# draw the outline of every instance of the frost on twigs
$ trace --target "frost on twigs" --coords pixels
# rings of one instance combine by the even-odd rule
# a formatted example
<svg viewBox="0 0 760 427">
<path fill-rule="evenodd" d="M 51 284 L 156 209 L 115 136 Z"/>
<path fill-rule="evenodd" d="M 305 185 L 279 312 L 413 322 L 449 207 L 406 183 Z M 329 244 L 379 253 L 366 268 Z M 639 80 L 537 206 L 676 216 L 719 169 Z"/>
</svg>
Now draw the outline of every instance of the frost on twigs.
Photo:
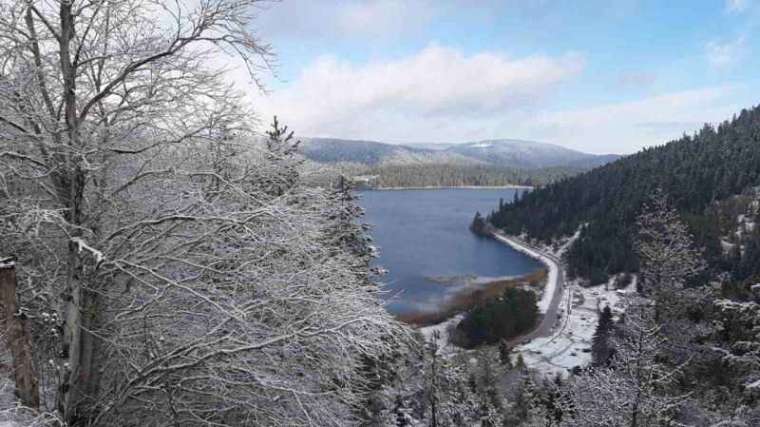
<svg viewBox="0 0 760 427">
<path fill-rule="evenodd" d="M 701 273 L 705 268 L 705 263 L 700 252 L 694 245 L 687 227 L 681 219 L 678 213 L 668 202 L 667 197 L 661 189 L 656 189 L 642 208 L 642 212 L 637 219 L 638 235 L 636 242 L 636 248 L 641 264 L 640 276 L 644 292 L 648 294 L 653 294 L 673 288 L 681 289 L 689 279 Z"/>
<path fill-rule="evenodd" d="M 678 214 L 668 206 L 665 195 L 659 190 L 654 193 L 638 219 L 639 233 L 637 248 L 641 263 L 640 277 L 644 280 L 642 295 L 625 294 L 624 315 L 619 323 L 614 325 L 609 335 L 611 357 L 608 363 L 590 368 L 576 377 L 564 392 L 562 404 L 567 416 L 567 425 L 609 426 L 626 425 L 634 426 L 669 425 L 675 422 L 689 395 L 676 387 L 688 365 L 699 348 L 694 341 L 696 328 L 685 318 L 690 304 L 694 304 L 706 295 L 702 290 L 684 289 L 687 280 L 702 271 L 703 262 Z"/>
<path fill-rule="evenodd" d="M 664 344 L 667 340 L 662 334 L 659 326 L 654 322 L 653 308 L 647 300 L 632 296 L 627 296 L 625 318 L 613 345 L 615 351 L 609 366 L 591 368 L 574 379 L 565 391 L 562 403 L 563 409 L 569 415 L 566 425 L 603 426 L 632 425 L 667 425 L 674 420 L 686 396 L 671 392 L 681 373 L 680 367 L 666 366 L 659 362 L 658 357 Z"/>
<path fill-rule="evenodd" d="M 300 180 L 300 165 L 290 133 L 276 125 L 267 146 L 254 138 L 250 110 L 218 65 L 219 54 L 236 54 L 256 80 L 257 72 L 268 67 L 272 52 L 250 32 L 257 0 L 60 2 L 13 0 L 0 2 L 0 236 L 0 253 L 18 255 L 20 300 L 31 311 L 35 353 L 44 381 L 43 406 L 71 425 L 343 425 L 355 423 L 371 385 L 362 364 L 398 349 L 407 331 L 388 315 L 367 278 L 367 256 L 357 238 L 353 202 L 332 190 L 306 187 Z"/>
<path fill-rule="evenodd" d="M 96 264 L 100 264 L 105 258 L 101 252 L 88 245 L 82 238 L 76 237 L 71 239 L 72 243 L 76 245 L 79 253 L 86 252 L 94 258 Z"/>
</svg>

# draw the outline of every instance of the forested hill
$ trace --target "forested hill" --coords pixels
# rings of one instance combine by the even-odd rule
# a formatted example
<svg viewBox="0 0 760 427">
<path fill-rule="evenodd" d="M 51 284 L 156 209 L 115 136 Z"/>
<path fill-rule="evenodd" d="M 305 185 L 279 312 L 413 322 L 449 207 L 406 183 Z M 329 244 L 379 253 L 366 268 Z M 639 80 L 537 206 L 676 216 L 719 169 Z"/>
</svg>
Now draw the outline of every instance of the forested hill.
<svg viewBox="0 0 760 427">
<path fill-rule="evenodd" d="M 748 250 L 726 250 L 721 247 L 721 237 L 732 230 L 736 218 L 725 219 L 719 201 L 729 200 L 732 196 L 748 192 L 760 183 L 760 107 L 754 107 L 715 128 L 707 125 L 694 136 L 685 136 L 662 146 L 647 149 L 572 178 L 565 179 L 530 193 L 517 203 L 505 205 L 489 217 L 494 224 L 512 235 L 525 231 L 532 237 L 544 240 L 573 233 L 581 224 L 588 224 L 568 254 L 569 274 L 585 277 L 596 283 L 606 280 L 608 274 L 639 269 L 632 247 L 632 237 L 636 228 L 635 219 L 645 198 L 657 187 L 662 187 L 691 229 L 697 243 L 705 248 L 705 255 L 711 267 L 730 271 L 736 280 L 744 280 L 760 272 L 760 267 L 747 268 L 760 262 L 760 240 L 756 231 L 737 246 Z"/>
<path fill-rule="evenodd" d="M 527 170 L 562 167 L 587 169 L 604 164 L 620 157 L 616 155 L 599 155 L 580 152 L 551 144 L 528 141 L 504 139 L 448 144 L 424 144 L 398 145 L 374 141 L 348 140 L 329 138 L 304 138 L 300 149 L 307 158 L 316 162 L 326 164 L 346 162 L 370 166 L 434 164 L 480 165 Z"/>
<path fill-rule="evenodd" d="M 339 174 L 354 177 L 365 187 L 394 187 L 489 186 L 518 185 L 538 186 L 591 169 L 617 159 L 619 155 L 600 155 L 584 153 L 545 143 L 507 139 L 447 144 L 418 144 L 410 146 L 397 145 L 373 141 L 347 140 L 328 138 L 305 138 L 300 148 L 302 154 L 319 170 L 336 170 Z"/>
</svg>

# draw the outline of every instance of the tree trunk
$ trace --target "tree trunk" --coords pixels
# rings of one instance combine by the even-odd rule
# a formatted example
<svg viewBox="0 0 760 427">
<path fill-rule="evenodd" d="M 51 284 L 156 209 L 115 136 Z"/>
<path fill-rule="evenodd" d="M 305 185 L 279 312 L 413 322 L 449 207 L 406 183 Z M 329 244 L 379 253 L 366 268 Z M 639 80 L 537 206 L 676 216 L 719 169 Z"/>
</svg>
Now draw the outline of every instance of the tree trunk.
<svg viewBox="0 0 760 427">
<path fill-rule="evenodd" d="M 436 344 L 433 350 L 432 355 L 432 379 L 431 402 L 431 427 L 438 427 L 437 414 L 437 391 L 437 346 Z M 434 338 L 437 345 L 437 337 L 438 339 L 437 334 Z"/>
<path fill-rule="evenodd" d="M 92 359 L 92 336 L 83 337 L 83 328 L 82 309 L 88 306 L 88 296 L 84 290 L 86 277 L 83 262 L 78 255 L 79 250 L 75 242 L 69 242 L 69 273 L 63 296 L 61 309 L 64 321 L 61 353 L 62 381 L 58 394 L 58 408 L 65 421 L 72 425 L 78 425 L 86 416 L 81 409 L 82 400 L 90 388 L 90 365 L 82 365 L 83 360 L 89 363 Z M 70 44 L 75 35 L 74 15 L 72 2 L 60 2 L 59 16 L 60 20 L 59 54 L 62 84 L 63 116 L 66 124 L 67 142 L 71 151 L 75 153 L 82 149 L 79 133 L 79 121 L 77 109 L 76 86 L 76 68 L 73 62 Z M 65 159 L 66 171 L 59 185 L 59 196 L 66 209 L 67 219 L 70 225 L 77 227 L 72 234 L 77 238 L 81 233 L 80 228 L 83 224 L 83 207 L 86 173 L 82 168 L 76 155 L 66 154 Z"/>
<path fill-rule="evenodd" d="M 3 326 L 6 342 L 11 351 L 13 362 L 13 367 L 16 395 L 22 404 L 31 408 L 38 409 L 40 404 L 38 378 L 34 367 L 30 332 L 24 315 L 19 313 L 17 298 L 17 286 L 15 264 L 12 259 L 0 259 L 0 307 L 2 308 Z"/>
</svg>

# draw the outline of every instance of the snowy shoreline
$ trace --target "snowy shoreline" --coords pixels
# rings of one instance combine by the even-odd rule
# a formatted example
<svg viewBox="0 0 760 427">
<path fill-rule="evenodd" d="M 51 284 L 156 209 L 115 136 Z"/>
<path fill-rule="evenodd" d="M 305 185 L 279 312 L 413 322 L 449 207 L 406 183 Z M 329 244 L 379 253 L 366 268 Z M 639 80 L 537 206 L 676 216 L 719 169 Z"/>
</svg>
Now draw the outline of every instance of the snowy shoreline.
<svg viewBox="0 0 760 427">
<path fill-rule="evenodd" d="M 516 240 L 495 232 L 491 235 L 496 239 L 508 245 L 517 251 L 525 254 L 543 263 L 548 268 L 547 282 L 542 294 L 540 301 L 537 302 L 538 308 L 541 313 L 546 313 L 553 299 L 559 279 L 559 267 L 556 261 L 534 250 L 523 243 L 516 241 Z"/>
<path fill-rule="evenodd" d="M 384 187 L 368 188 L 364 191 L 392 191 L 415 190 L 427 190 L 450 189 L 525 189 L 530 190 L 534 187 L 519 185 L 506 185 L 502 186 L 427 186 L 405 187 Z"/>
<path fill-rule="evenodd" d="M 544 315 L 549 310 L 559 284 L 559 266 L 555 260 L 547 256 L 540 253 L 527 245 L 516 240 L 494 232 L 492 236 L 499 241 L 508 245 L 515 250 L 533 258 L 545 265 L 548 271 L 546 278 L 547 282 L 544 288 L 541 299 L 537 303 L 539 311 Z M 421 327 L 418 329 L 423 335 L 428 342 L 432 342 L 434 331 L 439 333 L 438 344 L 440 345 L 439 352 L 443 354 L 451 354 L 456 352 L 456 349 L 450 341 L 449 330 L 462 320 L 463 314 L 460 313 L 435 325 Z M 492 281 L 485 281 L 482 283 L 486 285 Z M 562 294 L 558 297 L 562 298 Z"/>
</svg>

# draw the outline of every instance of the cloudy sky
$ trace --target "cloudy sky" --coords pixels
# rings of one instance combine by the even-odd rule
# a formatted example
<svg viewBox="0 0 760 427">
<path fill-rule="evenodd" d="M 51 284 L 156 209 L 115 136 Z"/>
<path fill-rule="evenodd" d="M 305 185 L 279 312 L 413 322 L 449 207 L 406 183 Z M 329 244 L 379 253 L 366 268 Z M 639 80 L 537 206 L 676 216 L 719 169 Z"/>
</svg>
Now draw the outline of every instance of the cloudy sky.
<svg viewBox="0 0 760 427">
<path fill-rule="evenodd" d="M 706 122 L 715 123 L 760 102 L 760 0 L 686 0 L 682 1 L 608 0 L 286 0 L 268 5 L 258 13 L 255 31 L 277 51 L 276 75 L 263 76 L 269 93 L 252 95 L 254 107 L 263 118 L 276 114 L 300 135 L 379 140 L 389 142 L 452 142 L 496 138 L 514 138 L 549 142 L 584 151 L 598 153 L 630 153 L 694 131 Z"/>
</svg>

